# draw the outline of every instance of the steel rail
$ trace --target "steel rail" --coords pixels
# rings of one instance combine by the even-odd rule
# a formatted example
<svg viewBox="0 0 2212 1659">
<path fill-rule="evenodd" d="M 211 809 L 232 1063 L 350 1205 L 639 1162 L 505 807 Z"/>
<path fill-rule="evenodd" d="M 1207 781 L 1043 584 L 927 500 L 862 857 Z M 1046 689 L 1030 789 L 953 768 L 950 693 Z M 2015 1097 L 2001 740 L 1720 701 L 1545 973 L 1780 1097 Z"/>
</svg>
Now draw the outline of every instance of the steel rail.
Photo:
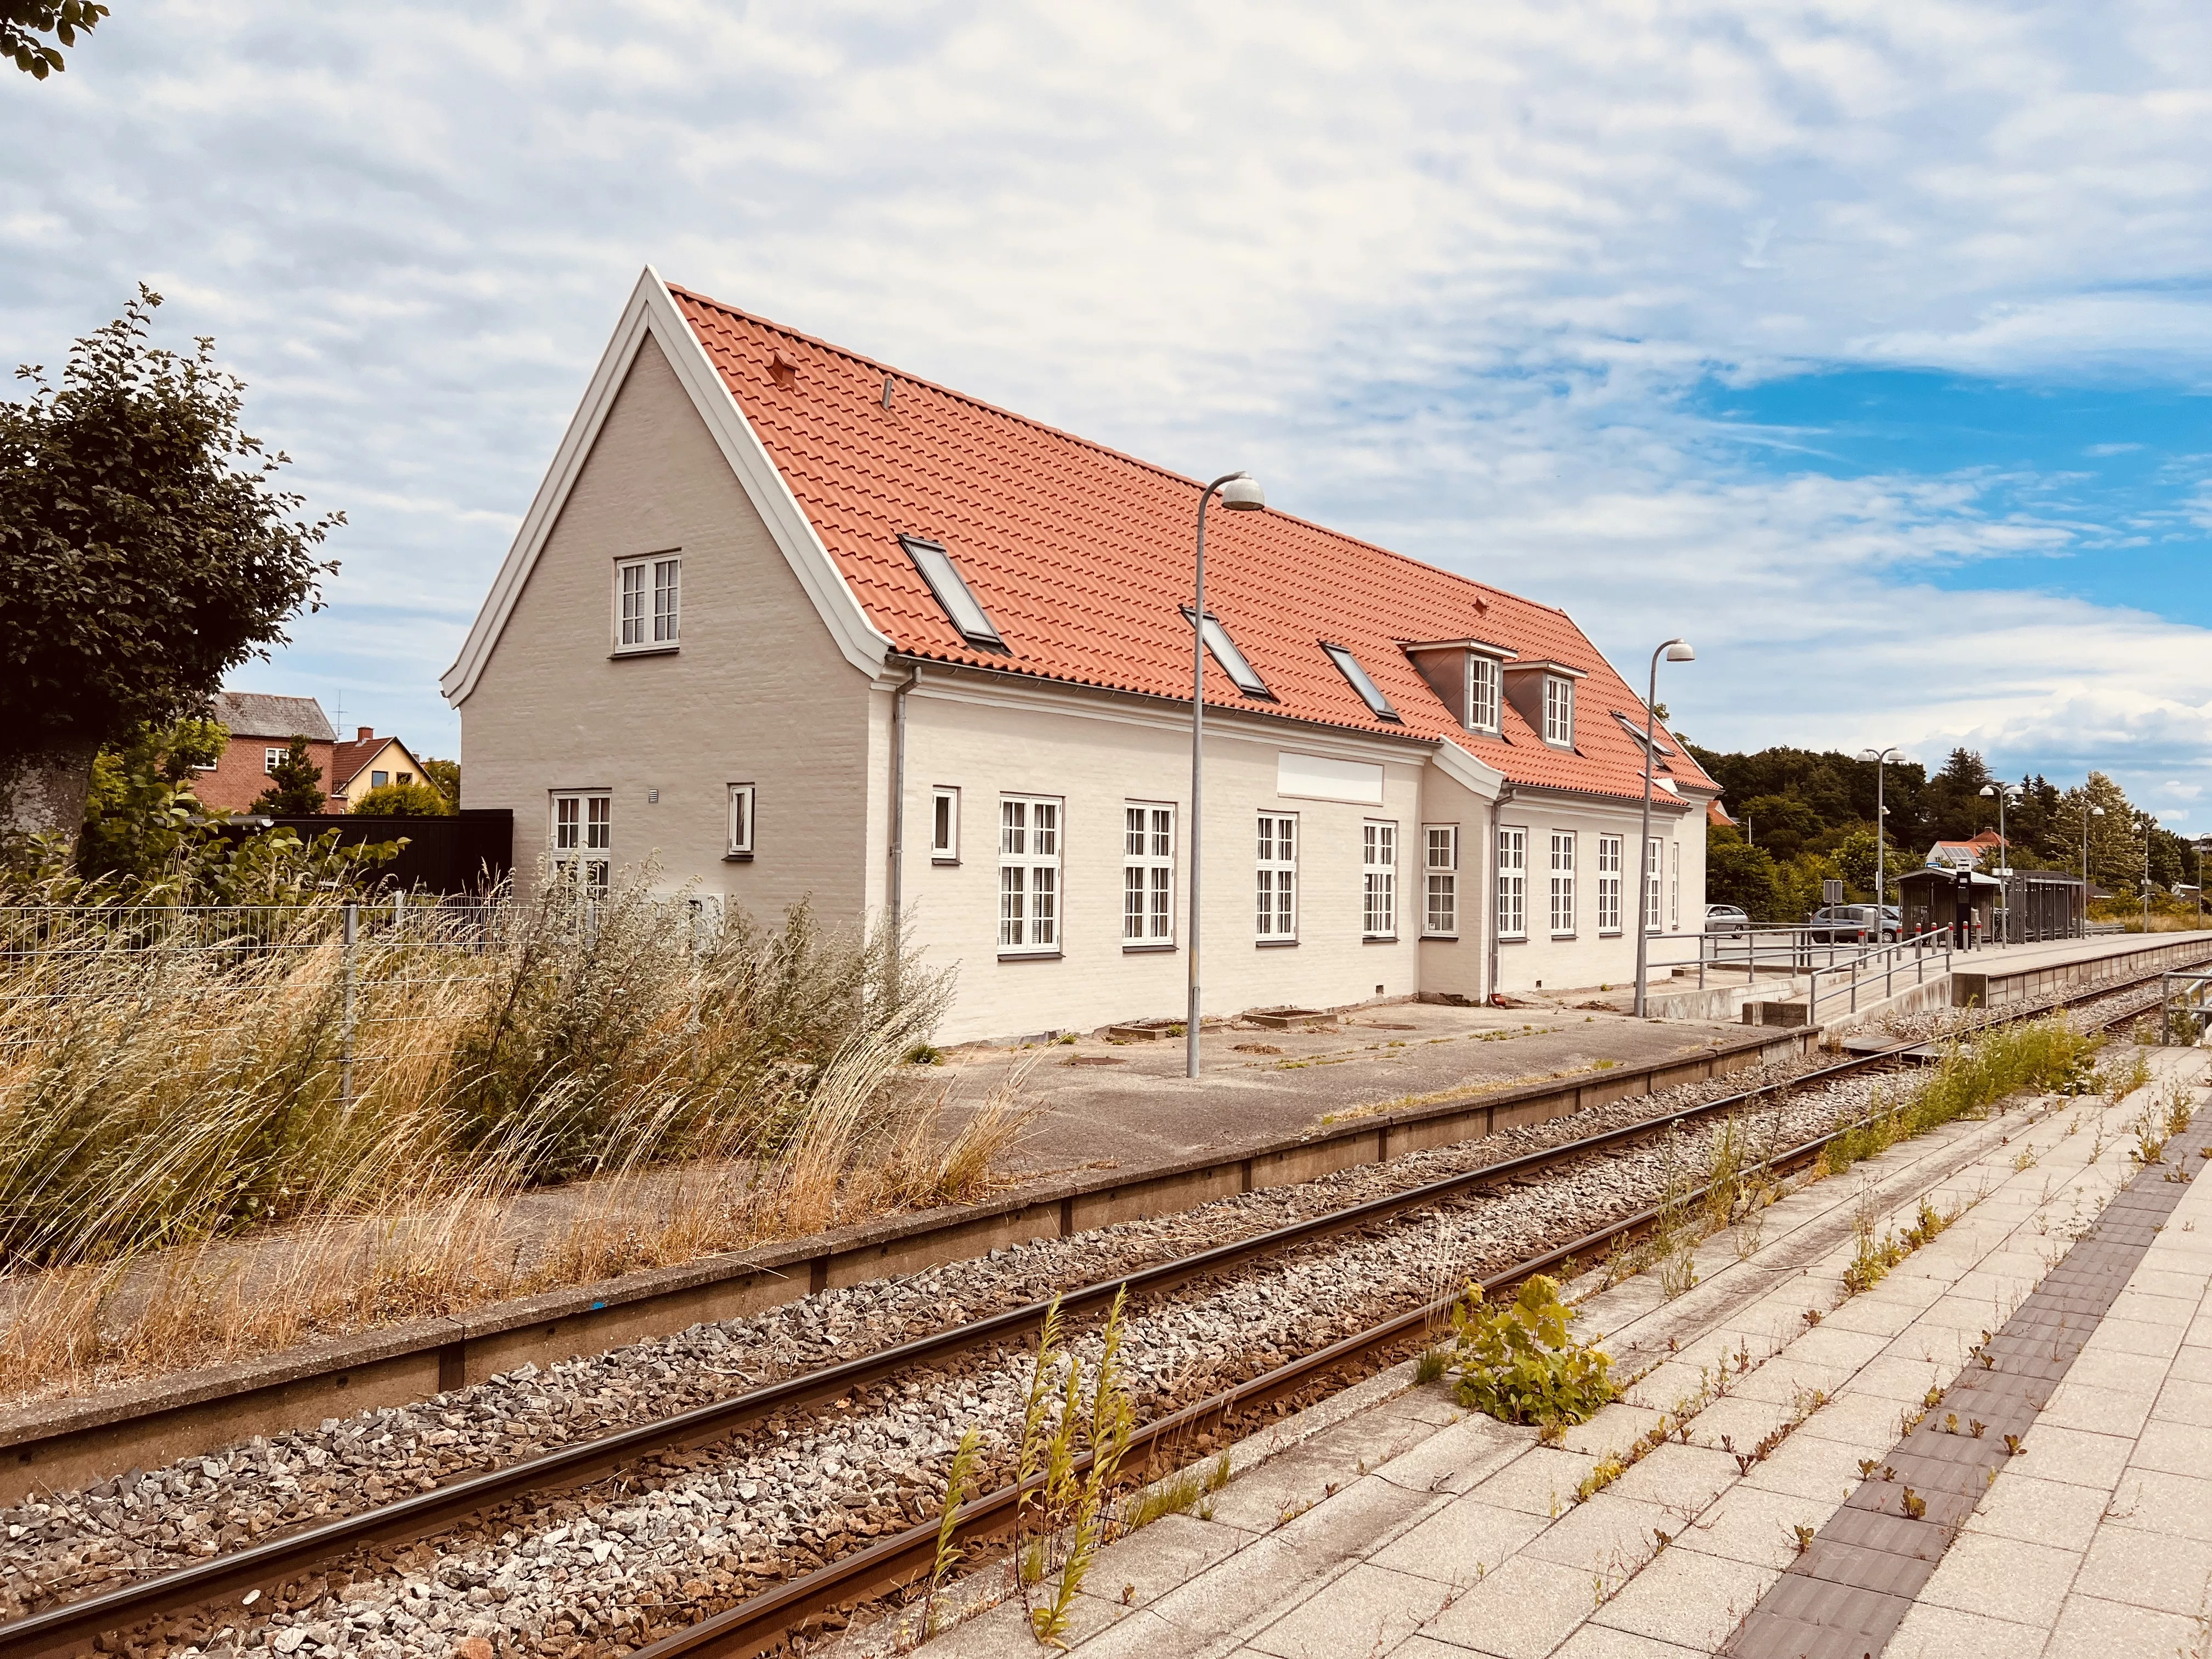
<svg viewBox="0 0 2212 1659">
<path fill-rule="evenodd" d="M 1150 1294 L 1262 1255 L 1456 1197 L 1474 1188 L 1565 1162 L 1759 1100 L 1892 1062 L 1920 1044 L 1900 1042 L 1892 1048 L 1391 1194 L 847 1360 L 732 1397 L 535 1457 L 0 1625 L 0 1659 L 31 1659 L 250 1589 L 270 1587 L 372 1546 L 416 1540 L 470 1515 L 532 1493 L 573 1487 L 615 1468 L 666 1451 L 708 1445 L 763 1418 L 836 1399 L 912 1367 L 940 1363 L 971 1349 L 1015 1338 L 1038 1326 L 1054 1301 L 1065 1316 L 1103 1308 L 1117 1293 Z M 2005 1019 L 2029 1018 L 2133 988 L 2155 975 L 2005 1013 Z M 1553 1263 L 1650 1219 L 1650 1209 L 1537 1259 Z M 1348 1338 L 1267 1375 L 1310 1375 L 1316 1359 L 1366 1339 Z M 848 1559 L 870 1560 L 897 1543 L 896 1538 L 870 1546 Z M 1542 1268 L 1524 1265 L 1504 1274 L 1501 1283 Z M 1237 1396 L 1249 1404 L 1257 1378 Z"/>
</svg>

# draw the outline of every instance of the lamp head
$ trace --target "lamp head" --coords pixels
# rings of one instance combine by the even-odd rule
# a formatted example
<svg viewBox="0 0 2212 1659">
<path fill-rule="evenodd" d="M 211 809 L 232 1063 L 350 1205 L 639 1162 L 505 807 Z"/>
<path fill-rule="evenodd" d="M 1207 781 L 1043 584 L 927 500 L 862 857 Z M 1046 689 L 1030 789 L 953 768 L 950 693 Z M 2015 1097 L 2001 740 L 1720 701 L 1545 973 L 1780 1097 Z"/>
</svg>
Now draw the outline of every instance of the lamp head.
<svg viewBox="0 0 2212 1659">
<path fill-rule="evenodd" d="M 2089 809 L 2089 817 L 2101 817 L 2106 815 L 2104 808 L 2097 806 L 2094 806 Z"/>
<path fill-rule="evenodd" d="M 1671 662 L 1686 662 L 1696 660 L 1696 654 L 1693 647 L 1685 641 L 1676 639 L 1668 645 L 1665 651 L 1665 660 Z"/>
<path fill-rule="evenodd" d="M 1984 785 L 1978 793 L 1984 797 L 1994 797 L 1999 793 L 1994 785 Z"/>
<path fill-rule="evenodd" d="M 1259 482 L 1247 475 L 1241 474 L 1223 485 L 1218 495 L 1222 505 L 1230 510 L 1249 511 L 1264 509 L 1266 503 L 1264 493 Z"/>
</svg>

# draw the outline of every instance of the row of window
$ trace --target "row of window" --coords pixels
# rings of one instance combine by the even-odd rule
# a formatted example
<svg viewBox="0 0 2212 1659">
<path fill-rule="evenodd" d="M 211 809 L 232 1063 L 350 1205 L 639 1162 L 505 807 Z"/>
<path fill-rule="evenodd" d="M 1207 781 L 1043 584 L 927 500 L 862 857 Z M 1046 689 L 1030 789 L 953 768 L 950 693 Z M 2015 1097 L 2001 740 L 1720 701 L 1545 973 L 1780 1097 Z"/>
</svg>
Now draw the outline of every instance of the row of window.
<svg viewBox="0 0 2212 1659">
<path fill-rule="evenodd" d="M 1516 939 L 1528 937 L 1529 831 L 1523 826 L 1500 826 L 1497 857 L 1497 927 L 1500 939 Z M 1576 831 L 1548 831 L 1548 932 L 1553 938 L 1573 937 L 1579 930 L 1578 891 L 1579 836 Z M 1680 845 L 1653 839 L 1646 842 L 1644 926 L 1650 930 L 1680 924 Z M 1625 837 L 1600 834 L 1595 839 L 1595 923 L 1600 935 L 1622 933 Z M 1666 866 L 1665 850 L 1673 845 L 1671 870 Z"/>
</svg>

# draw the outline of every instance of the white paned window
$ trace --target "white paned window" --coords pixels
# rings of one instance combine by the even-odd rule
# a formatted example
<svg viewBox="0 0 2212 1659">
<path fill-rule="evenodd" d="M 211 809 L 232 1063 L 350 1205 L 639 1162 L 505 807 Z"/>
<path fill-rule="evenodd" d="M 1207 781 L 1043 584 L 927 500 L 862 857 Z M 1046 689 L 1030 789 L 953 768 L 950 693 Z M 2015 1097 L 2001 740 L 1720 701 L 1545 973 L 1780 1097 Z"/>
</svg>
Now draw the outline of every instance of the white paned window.
<svg viewBox="0 0 2212 1659">
<path fill-rule="evenodd" d="M 1002 796 L 1000 843 L 1000 949 L 1002 953 L 1058 951 L 1060 945 L 1060 803 L 1058 798 Z"/>
<path fill-rule="evenodd" d="M 727 819 L 728 842 L 727 855 L 734 857 L 750 856 L 754 852 L 756 787 L 750 783 L 733 783 L 728 786 Z"/>
<path fill-rule="evenodd" d="M 1124 944 L 1162 944 L 1173 942 L 1174 807 L 1164 804 L 1128 803 L 1125 805 L 1124 836 Z"/>
<path fill-rule="evenodd" d="M 1497 933 L 1502 939 L 1526 938 L 1527 829 L 1521 827 L 1500 826 L 1498 834 L 1497 867 Z"/>
<path fill-rule="evenodd" d="M 1601 934 L 1619 934 L 1622 930 L 1622 893 L 1623 838 L 1617 836 L 1600 836 L 1597 842 L 1596 890 L 1597 927 Z"/>
<path fill-rule="evenodd" d="M 1458 830 L 1456 825 L 1428 825 L 1424 828 L 1424 934 L 1431 937 L 1450 938 L 1457 936 L 1457 911 Z"/>
<path fill-rule="evenodd" d="M 959 790 L 952 787 L 936 787 L 932 793 L 931 824 L 931 854 L 933 862 L 951 864 L 958 862 Z"/>
<path fill-rule="evenodd" d="M 1468 728 L 1473 731 L 1495 732 L 1500 729 L 1500 665 L 1494 659 L 1472 654 L 1468 659 Z"/>
<path fill-rule="evenodd" d="M 1566 678 L 1547 675 L 1544 678 L 1544 739 L 1547 744 L 1570 747 L 1573 743 L 1573 682 Z"/>
<path fill-rule="evenodd" d="M 660 649 L 678 643 L 680 608 L 680 557 L 666 556 L 623 562 L 617 566 L 617 643 L 618 650 Z"/>
<path fill-rule="evenodd" d="M 264 775 L 273 775 L 278 766 L 285 758 L 289 751 L 288 748 L 271 747 L 264 749 Z"/>
<path fill-rule="evenodd" d="M 1288 940 L 1296 938 L 1297 817 L 1294 814 L 1262 813 L 1257 816 L 1255 938 L 1261 940 Z"/>
<path fill-rule="evenodd" d="M 1391 822 L 1370 820 L 1363 824 L 1363 937 L 1369 939 L 1394 939 L 1396 932 L 1396 824 Z"/>
<path fill-rule="evenodd" d="M 554 868 L 591 892 L 604 893 L 611 887 L 611 794 L 598 792 L 556 793 L 552 797 L 551 848 Z"/>
<path fill-rule="evenodd" d="M 1576 924 L 1576 875 L 1577 837 L 1573 832 L 1553 831 L 1549 833 L 1549 927 L 1553 937 L 1572 936 Z"/>
<path fill-rule="evenodd" d="M 1646 841 L 1644 890 L 1644 927 L 1649 930 L 1657 930 L 1661 926 L 1662 897 L 1662 843 L 1655 838 Z"/>
</svg>

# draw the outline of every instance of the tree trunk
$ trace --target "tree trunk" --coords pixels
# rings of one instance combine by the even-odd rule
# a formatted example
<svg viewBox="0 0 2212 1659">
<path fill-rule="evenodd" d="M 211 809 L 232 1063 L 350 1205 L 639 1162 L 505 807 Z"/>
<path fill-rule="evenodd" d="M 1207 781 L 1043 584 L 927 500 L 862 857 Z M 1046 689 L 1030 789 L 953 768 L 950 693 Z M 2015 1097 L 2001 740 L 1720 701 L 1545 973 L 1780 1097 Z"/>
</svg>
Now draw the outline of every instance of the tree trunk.
<svg viewBox="0 0 2212 1659">
<path fill-rule="evenodd" d="M 49 835 L 65 838 L 65 845 L 73 848 L 82 824 L 96 744 L 66 744 L 34 751 L 0 754 L 0 842 L 12 842 L 31 836 Z"/>
</svg>

